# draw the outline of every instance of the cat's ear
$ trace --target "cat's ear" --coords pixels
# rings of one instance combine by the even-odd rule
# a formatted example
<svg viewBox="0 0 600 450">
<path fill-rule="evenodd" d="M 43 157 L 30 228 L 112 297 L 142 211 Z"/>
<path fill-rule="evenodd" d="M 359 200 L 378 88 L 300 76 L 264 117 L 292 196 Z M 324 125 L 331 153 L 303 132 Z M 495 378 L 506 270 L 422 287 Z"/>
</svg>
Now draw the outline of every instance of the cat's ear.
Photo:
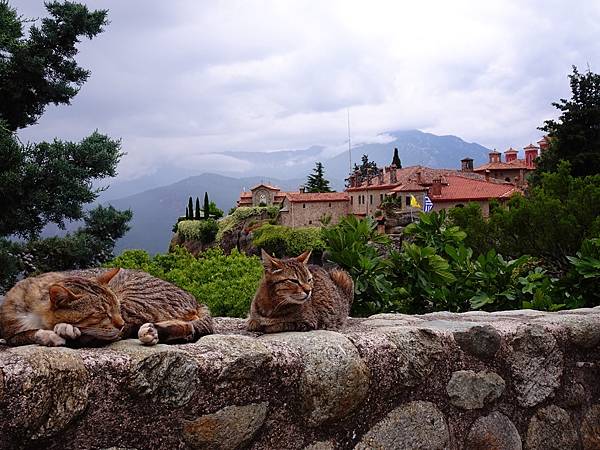
<svg viewBox="0 0 600 450">
<path fill-rule="evenodd" d="M 121 270 L 117 267 L 106 272 L 96 278 L 97 282 L 100 284 L 104 285 L 108 284 L 111 279 Z"/>
<path fill-rule="evenodd" d="M 309 250 L 296 257 L 296 260 L 304 264 L 307 264 L 311 254 L 311 251 Z"/>
<path fill-rule="evenodd" d="M 271 256 L 263 249 L 261 249 L 261 253 L 263 265 L 266 270 L 272 273 L 276 273 L 282 270 L 283 268 L 281 261 Z"/>
<path fill-rule="evenodd" d="M 54 284 L 49 287 L 49 296 L 52 309 L 57 309 L 65 306 L 71 301 L 78 298 L 77 296 L 65 287 L 58 284 Z"/>
</svg>

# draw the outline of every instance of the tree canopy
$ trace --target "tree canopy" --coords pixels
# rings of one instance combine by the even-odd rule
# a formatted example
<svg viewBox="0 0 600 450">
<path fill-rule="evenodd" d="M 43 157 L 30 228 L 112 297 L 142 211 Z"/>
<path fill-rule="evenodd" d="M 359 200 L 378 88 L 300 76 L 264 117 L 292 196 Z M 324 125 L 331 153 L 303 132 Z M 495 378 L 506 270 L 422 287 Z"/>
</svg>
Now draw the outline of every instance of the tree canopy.
<svg viewBox="0 0 600 450">
<path fill-rule="evenodd" d="M 305 187 L 307 192 L 311 193 L 328 192 L 333 192 L 329 185 L 329 181 L 324 177 L 324 170 L 323 166 L 321 162 L 316 162 L 315 168 L 313 169 L 313 173 L 308 176 L 306 185 Z"/>
<path fill-rule="evenodd" d="M 549 149 L 543 152 L 538 162 L 538 167 L 533 178 L 534 182 L 539 183 L 543 172 L 552 172 L 556 171 L 561 160 L 567 160 L 571 165 L 572 174 L 579 177 L 589 175 L 600 174 L 600 75 L 589 71 L 581 74 L 574 65 L 573 72 L 569 76 L 572 95 L 570 99 L 561 99 L 552 105 L 562 112 L 557 120 L 547 120 L 541 130 L 548 134 L 550 141 Z"/>
<path fill-rule="evenodd" d="M 399 156 L 398 149 L 399 148 L 394 148 L 394 152 L 393 159 L 391 164 L 396 166 L 396 168 L 402 168 L 402 164 Z"/>
<path fill-rule="evenodd" d="M 361 165 L 354 164 L 353 171 L 354 174 L 358 173 L 359 181 L 365 180 L 369 177 L 377 173 L 378 168 L 376 162 L 369 160 L 368 154 L 363 154 L 361 160 Z"/>
<path fill-rule="evenodd" d="M 0 116 L 6 123 L 8 128 L 12 131 L 34 124 L 42 114 L 48 104 L 68 104 L 88 78 L 90 72 L 78 66 L 74 58 L 77 53 L 76 45 L 82 37 L 92 38 L 103 31 L 102 27 L 107 24 L 107 10 L 99 10 L 90 12 L 85 5 L 69 2 L 62 3 L 55 1 L 45 3 L 50 17 L 41 19 L 41 25 L 32 24 L 29 29 L 27 38 L 24 37 L 23 25 L 25 21 L 5 0 L 0 0 Z"/>
<path fill-rule="evenodd" d="M 61 3 L 54 1 L 45 4 L 50 16 L 41 20 L 41 25 L 34 23 L 29 27 L 29 38 L 24 38 L 23 25 L 26 21 L 4 0 L 0 0 L 0 162 L 0 267 L 0 291 L 9 287 L 20 276 L 39 271 L 60 270 L 97 265 L 111 258 L 115 242 L 128 231 L 132 213 L 99 206 L 86 212 L 83 206 L 94 201 L 103 188 L 95 188 L 94 183 L 101 179 L 115 176 L 117 164 L 123 155 L 120 142 L 96 131 L 79 142 L 64 141 L 57 138 L 50 142 L 29 143 L 23 144 L 16 135 L 17 130 L 36 123 L 48 104 L 68 104 L 89 76 L 89 72 L 78 66 L 74 59 L 77 53 L 76 45 L 81 36 L 92 38 L 102 31 L 102 26 L 106 24 L 106 11 L 88 11 L 86 6 L 68 1 Z M 84 219 L 83 226 L 67 236 L 39 239 L 39 234 L 47 223 L 55 223 L 64 228 L 66 221 Z M 10 242 L 13 236 L 27 238 L 26 242 Z"/>
<path fill-rule="evenodd" d="M 83 217 L 83 204 L 90 203 L 97 197 L 99 190 L 92 188 L 92 180 L 115 176 L 117 163 L 122 155 L 119 142 L 96 132 L 78 143 L 55 140 L 51 143 L 45 142 L 35 144 L 21 145 L 10 131 L 0 128 L 0 158 L 3 162 L 0 172 L 0 209 L 6 213 L 0 215 L 0 236 L 17 235 L 30 238 L 38 234 L 47 223 L 52 222 L 62 226 L 65 220 L 77 220 Z"/>
<path fill-rule="evenodd" d="M 532 188 L 527 197 L 517 195 L 510 199 L 505 206 L 493 208 L 488 221 L 483 220 L 479 206 L 471 204 L 463 208 L 451 209 L 450 216 L 454 223 L 462 228 L 467 234 L 466 244 L 477 253 L 484 253 L 494 248 L 504 255 L 515 257 L 527 254 L 543 258 L 552 266 L 560 268 L 567 265 L 567 257 L 576 253 L 580 248 L 584 240 L 600 237 L 600 175 L 577 177 L 570 174 L 570 163 L 563 161 L 559 164 L 556 172 L 543 174 L 540 184 Z"/>
</svg>

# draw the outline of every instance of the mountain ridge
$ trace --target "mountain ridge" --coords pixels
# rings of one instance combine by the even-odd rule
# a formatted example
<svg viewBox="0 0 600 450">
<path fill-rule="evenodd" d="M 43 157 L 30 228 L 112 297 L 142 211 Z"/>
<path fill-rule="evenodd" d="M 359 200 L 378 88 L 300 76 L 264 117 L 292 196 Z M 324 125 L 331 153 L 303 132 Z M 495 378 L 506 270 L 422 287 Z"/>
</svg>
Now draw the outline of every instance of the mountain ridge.
<svg viewBox="0 0 600 450">
<path fill-rule="evenodd" d="M 130 231 L 116 244 L 115 253 L 127 248 L 141 248 L 153 253 L 167 251 L 172 226 L 179 216 L 184 214 L 188 196 L 203 198 L 204 192 L 209 192 L 210 199 L 226 212 L 235 204 L 242 190 L 248 190 L 254 185 L 264 181 L 276 185 L 284 191 L 296 191 L 313 169 L 316 161 L 321 161 L 325 168 L 325 176 L 334 190 L 344 190 L 344 180 L 349 174 L 348 152 L 342 152 L 329 158 L 322 158 L 324 147 L 312 146 L 302 150 L 284 150 L 272 152 L 222 152 L 252 166 L 262 175 L 241 176 L 225 171 L 212 171 L 197 175 L 188 175 L 192 168 L 183 171 L 187 176 L 177 181 L 148 188 L 140 192 L 119 196 L 113 192 L 120 191 L 114 187 L 111 201 L 106 194 L 98 202 L 111 204 L 118 209 L 132 209 L 133 217 Z M 487 160 L 488 149 L 476 143 L 469 143 L 454 135 L 440 136 L 416 130 L 405 130 L 386 133 L 393 140 L 383 143 L 360 144 L 352 148 L 353 160 L 359 162 L 362 154 L 369 154 L 369 159 L 381 166 L 390 165 L 394 147 L 398 147 L 403 166 L 422 165 L 437 168 L 460 168 L 460 159 L 466 156 L 473 157 L 476 165 Z M 153 176 L 156 182 L 172 179 L 178 172 L 171 167 L 166 167 Z M 151 186 L 153 180 L 138 180 L 138 186 Z"/>
</svg>

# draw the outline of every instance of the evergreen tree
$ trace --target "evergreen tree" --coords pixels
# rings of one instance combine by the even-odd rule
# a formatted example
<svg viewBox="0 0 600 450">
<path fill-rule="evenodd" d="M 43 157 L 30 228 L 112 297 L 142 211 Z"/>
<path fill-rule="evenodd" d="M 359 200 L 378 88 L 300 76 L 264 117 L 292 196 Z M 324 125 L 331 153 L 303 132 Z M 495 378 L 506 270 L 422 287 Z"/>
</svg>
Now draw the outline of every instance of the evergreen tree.
<svg viewBox="0 0 600 450">
<path fill-rule="evenodd" d="M 210 201 L 209 207 L 210 211 L 210 216 L 216 219 L 222 218 L 224 215 L 224 211 L 220 209 L 219 209 L 214 201 Z"/>
<path fill-rule="evenodd" d="M 185 218 L 188 219 L 190 218 L 189 214 L 189 210 L 187 205 L 186 207 L 186 211 Z"/>
<path fill-rule="evenodd" d="M 192 220 L 194 218 L 194 214 L 193 201 L 191 195 L 188 200 L 188 207 L 189 215 L 188 219 Z"/>
<path fill-rule="evenodd" d="M 200 198 L 196 197 L 195 218 L 196 220 L 200 220 L 201 219 L 200 210 L 200 204 L 199 199 Z"/>
<path fill-rule="evenodd" d="M 35 123 L 48 104 L 69 104 L 90 73 L 78 66 L 74 58 L 77 54 L 76 45 L 82 37 L 94 38 L 106 23 L 106 11 L 89 12 L 87 6 L 67 1 L 63 3 L 52 1 L 45 4 L 50 16 L 41 20 L 41 25 L 29 20 L 22 19 L 6 0 L 0 0 L 0 212 L 0 261 L 0 291 L 8 287 L 15 280 L 31 272 L 30 261 L 36 261 L 37 270 L 46 271 L 88 267 L 103 262 L 112 251 L 115 241 L 127 231 L 132 212 L 99 207 L 85 213 L 83 205 L 94 201 L 104 188 L 93 189 L 94 181 L 115 176 L 117 164 L 122 156 L 121 143 L 97 132 L 78 142 L 63 141 L 57 138 L 52 141 L 23 145 L 18 139 L 14 131 Z M 46 223 L 55 223 L 63 229 L 66 220 L 78 220 L 84 218 L 86 226 L 64 237 L 36 239 Z M 8 240 L 15 235 L 27 239 L 27 242 L 13 243 Z M 24 39 L 24 27 L 30 35 Z"/>
<path fill-rule="evenodd" d="M 373 161 L 369 161 L 369 158 L 367 154 L 363 154 L 361 161 L 361 165 L 354 164 L 353 172 L 359 174 L 359 181 L 366 180 L 369 176 L 373 176 L 378 171 L 377 164 Z"/>
<path fill-rule="evenodd" d="M 329 185 L 329 181 L 324 178 L 324 171 L 323 166 L 321 162 L 317 162 L 316 166 L 313 170 L 313 174 L 309 175 L 307 181 L 306 186 L 306 191 L 311 193 L 326 192 L 333 192 Z"/>
<path fill-rule="evenodd" d="M 393 157 L 392 164 L 396 166 L 396 168 L 402 168 L 402 166 L 398 151 L 398 148 L 394 148 L 394 153 Z"/>
<path fill-rule="evenodd" d="M 590 71 L 581 75 L 573 65 L 573 73 L 569 76 L 572 95 L 570 100 L 563 99 L 552 104 L 562 112 L 557 121 L 549 119 L 540 129 L 548 134 L 550 141 L 549 149 L 543 152 L 537 163 L 537 169 L 533 178 L 534 183 L 539 184 L 543 172 L 556 172 L 561 159 L 570 162 L 573 176 L 582 176 L 600 174 L 600 75 Z"/>
<path fill-rule="evenodd" d="M 89 71 L 78 66 L 74 58 L 77 53 L 76 45 L 82 37 L 92 38 L 103 31 L 102 27 L 108 23 L 106 10 L 89 11 L 86 5 L 70 2 L 60 3 L 56 1 L 46 2 L 46 8 L 50 16 L 41 20 L 41 25 L 34 23 L 28 27 L 28 37 L 24 38 L 23 23 L 31 21 L 22 19 L 6 0 L 0 0 L 0 116 L 6 123 L 9 130 L 13 131 L 36 123 L 48 104 L 69 104 L 89 76 Z"/>
<path fill-rule="evenodd" d="M 204 206 L 203 210 L 204 214 L 204 219 L 209 219 L 210 215 L 210 205 L 209 201 L 208 194 L 209 193 L 205 192 L 204 201 Z"/>
</svg>

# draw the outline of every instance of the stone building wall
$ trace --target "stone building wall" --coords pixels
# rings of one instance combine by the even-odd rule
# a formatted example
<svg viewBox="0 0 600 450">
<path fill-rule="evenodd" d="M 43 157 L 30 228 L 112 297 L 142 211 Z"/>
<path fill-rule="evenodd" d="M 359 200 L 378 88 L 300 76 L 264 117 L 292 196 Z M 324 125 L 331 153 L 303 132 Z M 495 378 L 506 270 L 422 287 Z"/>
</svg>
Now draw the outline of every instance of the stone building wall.
<svg viewBox="0 0 600 450">
<path fill-rule="evenodd" d="M 280 224 L 291 227 L 312 226 L 322 226 L 320 219 L 325 215 L 331 214 L 331 224 L 336 224 L 343 217 L 349 214 L 349 203 L 346 201 L 334 201 L 330 202 L 326 201 L 320 202 L 313 201 L 304 203 L 298 202 L 290 202 L 287 198 L 284 202 L 284 207 L 288 210 L 280 212 Z"/>
<path fill-rule="evenodd" d="M 186 345 L 142 347 L 137 340 L 121 341 L 100 349 L 80 349 L 0 346 L 0 449 L 240 449 L 480 449 L 600 449 L 600 308 L 553 313 L 526 310 L 492 313 L 473 312 L 462 314 L 438 313 L 420 316 L 383 314 L 364 319 L 351 319 L 345 330 L 278 334 L 259 336 L 244 331 L 242 319 L 216 319 L 217 334 Z"/>
<path fill-rule="evenodd" d="M 469 203 L 476 203 L 480 206 L 482 213 L 483 217 L 488 217 L 490 208 L 489 207 L 489 200 L 472 201 L 468 200 L 463 201 L 445 202 L 438 202 L 435 200 L 433 200 L 433 211 L 439 211 L 443 209 L 447 210 L 456 206 L 461 205 L 465 206 Z"/>
</svg>

